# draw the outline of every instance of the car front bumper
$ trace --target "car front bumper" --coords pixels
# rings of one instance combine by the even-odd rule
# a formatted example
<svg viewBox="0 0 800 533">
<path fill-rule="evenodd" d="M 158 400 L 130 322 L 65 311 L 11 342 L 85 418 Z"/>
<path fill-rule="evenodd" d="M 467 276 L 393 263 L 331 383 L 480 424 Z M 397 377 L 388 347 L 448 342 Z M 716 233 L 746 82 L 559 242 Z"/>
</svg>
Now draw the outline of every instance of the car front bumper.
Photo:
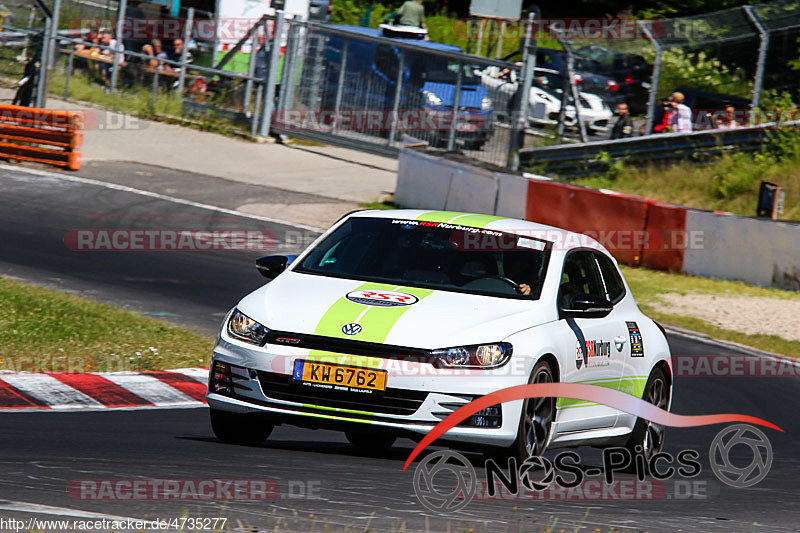
<svg viewBox="0 0 800 533">
<path fill-rule="evenodd" d="M 386 393 L 354 396 L 344 393 L 300 387 L 293 381 L 291 372 L 295 360 L 308 358 L 308 350 L 281 346 L 250 347 L 238 342 L 220 339 L 214 349 L 207 399 L 210 408 L 242 413 L 260 412 L 269 414 L 275 421 L 305 427 L 347 430 L 358 426 L 368 425 L 403 436 L 421 438 L 450 413 L 473 399 L 506 387 L 521 384 L 519 376 L 504 375 L 496 370 L 467 373 L 437 368 L 430 364 L 415 361 L 381 360 L 381 367 L 388 371 Z M 448 431 L 442 439 L 448 442 L 481 445 L 508 446 L 515 440 L 523 401 L 518 400 L 500 404 L 500 426 L 492 427 L 465 425 L 475 421 L 471 418 Z M 236 376 L 230 389 L 219 392 L 212 391 L 214 366 L 217 361 L 236 367 Z"/>
</svg>

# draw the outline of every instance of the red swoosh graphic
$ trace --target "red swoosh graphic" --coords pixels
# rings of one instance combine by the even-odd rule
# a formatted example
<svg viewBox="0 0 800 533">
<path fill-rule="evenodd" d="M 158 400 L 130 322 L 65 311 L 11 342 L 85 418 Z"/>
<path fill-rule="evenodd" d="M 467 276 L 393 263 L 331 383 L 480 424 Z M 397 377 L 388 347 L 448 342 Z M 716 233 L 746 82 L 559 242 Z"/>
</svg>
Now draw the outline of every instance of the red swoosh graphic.
<svg viewBox="0 0 800 533">
<path fill-rule="evenodd" d="M 659 408 L 652 404 L 624 392 L 595 385 L 566 383 L 543 383 L 514 386 L 490 393 L 463 406 L 437 424 L 418 444 L 409 456 L 404 465 L 404 472 L 418 454 L 439 437 L 462 421 L 484 408 L 514 400 L 539 397 L 556 397 L 577 399 L 605 405 L 664 426 L 677 427 L 693 427 L 732 422 L 746 422 L 782 431 L 781 428 L 765 420 L 753 416 L 736 414 L 698 415 L 678 415 Z"/>
</svg>

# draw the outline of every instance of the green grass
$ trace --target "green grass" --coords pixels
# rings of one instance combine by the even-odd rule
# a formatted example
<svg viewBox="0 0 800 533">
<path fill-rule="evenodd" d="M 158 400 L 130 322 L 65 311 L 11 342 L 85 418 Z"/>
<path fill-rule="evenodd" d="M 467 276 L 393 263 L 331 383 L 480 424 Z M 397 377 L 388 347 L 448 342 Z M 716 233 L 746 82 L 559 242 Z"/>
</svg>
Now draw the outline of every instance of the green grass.
<svg viewBox="0 0 800 533">
<path fill-rule="evenodd" d="M 181 98 L 174 91 L 168 91 L 161 87 L 157 90 L 156 98 L 152 99 L 152 86 L 146 85 L 121 86 L 116 93 L 107 93 L 105 87 L 97 81 L 91 79 L 85 73 L 78 71 L 70 77 L 68 98 L 75 101 L 84 102 L 106 109 L 139 117 L 223 134 L 249 138 L 249 126 L 245 128 L 209 111 L 205 116 L 187 118 L 183 116 L 184 112 Z M 66 79 L 65 72 L 61 70 L 55 70 L 49 82 L 49 92 L 54 97 L 63 98 Z M 209 97 L 208 104 L 212 103 L 213 99 Z M 224 99 L 224 95 L 219 96 Z"/>
<path fill-rule="evenodd" d="M 70 370 L 89 371 L 126 370 L 148 370 L 187 367 L 208 366 L 213 345 L 212 339 L 157 320 L 90 300 L 0 277 L 0 300 L 4 304 L 0 308 L 0 369 L 31 369 L 20 365 L 31 364 L 29 357 L 44 363 L 43 370 L 59 370 L 58 366 L 49 366 L 48 361 L 63 368 L 65 357 Z M 71 365 L 77 361 L 78 369 Z M 63 357 L 60 361 L 51 356 Z"/>
<path fill-rule="evenodd" d="M 800 342 L 787 340 L 774 335 L 750 335 L 718 327 L 698 318 L 687 316 L 671 314 L 659 310 L 658 303 L 665 303 L 660 297 L 666 293 L 689 294 L 703 294 L 734 297 L 761 297 L 785 300 L 800 300 L 800 293 L 768 288 L 753 287 L 742 282 L 718 280 L 639 268 L 621 266 L 622 271 L 641 310 L 652 318 L 664 324 L 668 324 L 705 334 L 717 339 L 738 343 L 764 351 L 792 356 L 800 358 Z"/>
<path fill-rule="evenodd" d="M 361 208 L 368 209 L 373 209 L 384 210 L 397 209 L 398 207 L 394 202 L 392 197 L 380 202 L 377 201 L 373 202 L 367 202 L 359 204 Z"/>
<path fill-rule="evenodd" d="M 604 188 L 626 193 L 678 204 L 693 208 L 724 211 L 746 216 L 755 216 L 760 182 L 764 180 L 780 185 L 786 192 L 784 214 L 778 218 L 786 220 L 800 220 L 800 159 L 790 157 L 780 160 L 765 153 L 754 158 L 746 154 L 727 155 L 707 165 L 694 165 L 684 164 L 662 169 L 624 166 L 605 175 L 570 180 L 571 183 L 597 188 Z"/>
</svg>

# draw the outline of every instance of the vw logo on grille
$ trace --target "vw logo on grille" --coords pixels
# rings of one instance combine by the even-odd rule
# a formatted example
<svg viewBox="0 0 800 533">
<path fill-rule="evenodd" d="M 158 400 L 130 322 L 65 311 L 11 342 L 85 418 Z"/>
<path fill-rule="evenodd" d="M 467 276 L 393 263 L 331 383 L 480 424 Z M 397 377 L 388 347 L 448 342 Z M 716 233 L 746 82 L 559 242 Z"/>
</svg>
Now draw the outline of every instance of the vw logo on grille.
<svg viewBox="0 0 800 533">
<path fill-rule="evenodd" d="M 362 331 L 362 326 L 357 323 L 350 323 L 342 326 L 342 331 L 344 334 L 349 336 L 356 335 Z"/>
</svg>

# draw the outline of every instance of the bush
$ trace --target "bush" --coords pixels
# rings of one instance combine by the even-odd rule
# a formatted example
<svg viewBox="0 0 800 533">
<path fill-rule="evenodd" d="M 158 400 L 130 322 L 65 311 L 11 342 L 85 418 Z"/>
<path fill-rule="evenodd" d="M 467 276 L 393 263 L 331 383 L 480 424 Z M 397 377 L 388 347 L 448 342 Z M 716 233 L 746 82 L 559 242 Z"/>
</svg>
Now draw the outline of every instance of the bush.
<svg viewBox="0 0 800 533">
<path fill-rule="evenodd" d="M 708 55 L 705 51 L 693 52 L 678 48 L 670 48 L 663 52 L 659 88 L 660 97 L 666 97 L 674 89 L 683 86 L 688 86 L 698 89 L 747 97 L 752 93 L 752 82 L 741 68 L 731 69 L 718 58 Z"/>
</svg>

